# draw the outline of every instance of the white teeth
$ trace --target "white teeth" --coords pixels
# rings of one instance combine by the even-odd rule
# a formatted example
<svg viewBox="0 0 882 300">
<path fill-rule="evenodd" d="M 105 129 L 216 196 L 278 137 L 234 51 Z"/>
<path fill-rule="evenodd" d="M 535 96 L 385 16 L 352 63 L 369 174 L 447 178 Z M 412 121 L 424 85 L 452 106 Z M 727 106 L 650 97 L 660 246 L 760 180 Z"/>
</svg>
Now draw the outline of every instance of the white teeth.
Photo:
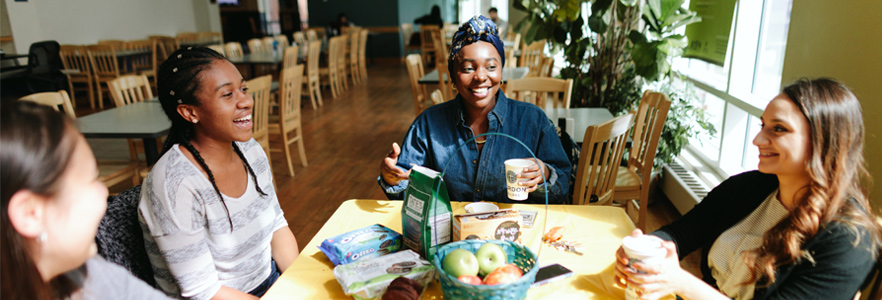
<svg viewBox="0 0 882 300">
<path fill-rule="evenodd" d="M 471 91 L 475 93 L 479 93 L 479 94 L 487 92 L 488 88 L 479 88 L 475 89 L 471 89 Z"/>
<path fill-rule="evenodd" d="M 250 114 L 244 117 L 239 119 L 235 119 L 234 122 L 238 122 L 247 121 L 251 120 L 251 116 Z"/>
</svg>

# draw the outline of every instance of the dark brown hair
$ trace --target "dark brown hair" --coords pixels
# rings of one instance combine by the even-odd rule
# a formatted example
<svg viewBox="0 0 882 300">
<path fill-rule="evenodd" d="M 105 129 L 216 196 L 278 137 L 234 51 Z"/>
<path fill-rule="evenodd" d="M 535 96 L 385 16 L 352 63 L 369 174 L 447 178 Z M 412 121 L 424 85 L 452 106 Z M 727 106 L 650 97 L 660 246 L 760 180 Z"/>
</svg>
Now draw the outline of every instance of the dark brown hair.
<svg viewBox="0 0 882 300">
<path fill-rule="evenodd" d="M 2 287 L 0 299 L 53 299 L 66 298 L 78 288 L 65 276 L 58 276 L 47 283 L 43 281 L 24 238 L 12 227 L 8 214 L 8 205 L 13 195 L 22 190 L 27 190 L 40 195 L 53 196 L 59 191 L 62 177 L 69 163 L 77 141 L 75 127 L 71 119 L 49 107 L 26 101 L 16 101 L 3 104 L 0 110 L 0 191 L 2 210 L 0 214 L 0 225 L 2 229 L 0 252 L 2 252 Z"/>
<path fill-rule="evenodd" d="M 860 102 L 848 87 L 831 79 L 822 78 L 812 80 L 802 79 L 784 88 L 782 92 L 794 102 L 808 121 L 811 152 L 810 159 L 804 163 L 812 182 L 804 187 L 791 213 L 763 235 L 762 247 L 744 253 L 744 259 L 753 274 L 746 283 L 757 282 L 759 286 L 768 286 L 774 282 L 776 267 L 797 263 L 804 259 L 812 260 L 812 255 L 802 249 L 803 244 L 817 235 L 820 230 L 832 222 L 841 222 L 856 234 L 854 245 L 858 246 L 861 236 L 867 234 L 871 239 L 870 243 L 874 258 L 878 255 L 880 229 L 870 209 L 867 190 L 862 186 L 862 180 L 869 181 L 870 177 L 865 167 L 863 154 L 864 132 Z"/>
</svg>

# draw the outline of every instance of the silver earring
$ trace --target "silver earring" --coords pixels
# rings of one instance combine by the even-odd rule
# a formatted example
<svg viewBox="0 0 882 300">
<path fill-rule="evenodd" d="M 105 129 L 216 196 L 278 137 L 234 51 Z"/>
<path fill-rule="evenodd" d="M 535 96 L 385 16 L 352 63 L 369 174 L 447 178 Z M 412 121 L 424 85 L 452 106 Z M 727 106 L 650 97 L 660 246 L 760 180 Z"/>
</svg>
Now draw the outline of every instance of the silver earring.
<svg viewBox="0 0 882 300">
<path fill-rule="evenodd" d="M 41 232 L 37 239 L 38 244 L 39 243 L 43 243 L 47 240 L 48 236 L 49 235 L 45 232 Z"/>
<path fill-rule="evenodd" d="M 195 124 L 199 122 L 198 121 L 197 119 L 193 119 L 192 122 L 193 123 Z"/>
</svg>

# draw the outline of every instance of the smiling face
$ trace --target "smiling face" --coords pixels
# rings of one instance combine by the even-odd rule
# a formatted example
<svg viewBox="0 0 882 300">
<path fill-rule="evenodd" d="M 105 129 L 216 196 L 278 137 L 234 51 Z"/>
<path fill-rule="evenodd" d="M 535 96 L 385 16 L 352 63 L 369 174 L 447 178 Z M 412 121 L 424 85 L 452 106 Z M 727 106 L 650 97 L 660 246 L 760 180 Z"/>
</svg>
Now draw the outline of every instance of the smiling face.
<svg viewBox="0 0 882 300">
<path fill-rule="evenodd" d="M 483 110 L 487 108 L 491 109 L 495 103 L 495 97 L 499 89 L 502 78 L 502 69 L 501 58 L 495 47 L 489 42 L 479 41 L 472 44 L 462 47 L 455 62 L 458 66 L 454 69 L 453 82 L 458 92 L 462 96 L 465 101 L 466 106 Z"/>
<path fill-rule="evenodd" d="M 98 171 L 96 161 L 91 150 L 83 137 L 78 135 L 71 159 L 61 178 L 60 190 L 45 203 L 45 213 L 44 226 L 47 237 L 43 248 L 43 255 L 51 265 L 52 273 L 61 273 L 78 267 L 97 252 L 95 241 L 98 225 L 106 210 L 107 203 L 108 189 L 98 178 Z"/>
<path fill-rule="evenodd" d="M 219 141 L 229 142 L 236 141 L 244 142 L 250 139 L 252 135 L 251 131 L 253 124 L 251 120 L 254 100 L 247 90 L 244 79 L 233 64 L 225 60 L 215 60 L 206 69 L 199 74 L 200 85 L 195 95 L 200 105 L 193 105 L 194 116 L 189 121 L 196 121 L 195 127 L 198 133 Z"/>
<path fill-rule="evenodd" d="M 810 129 L 808 121 L 794 102 L 782 93 L 771 101 L 761 116 L 762 128 L 753 141 L 753 144 L 757 146 L 760 154 L 758 168 L 762 173 L 775 174 L 781 176 L 809 176 L 807 163 L 811 156 L 810 135 Z"/>
</svg>

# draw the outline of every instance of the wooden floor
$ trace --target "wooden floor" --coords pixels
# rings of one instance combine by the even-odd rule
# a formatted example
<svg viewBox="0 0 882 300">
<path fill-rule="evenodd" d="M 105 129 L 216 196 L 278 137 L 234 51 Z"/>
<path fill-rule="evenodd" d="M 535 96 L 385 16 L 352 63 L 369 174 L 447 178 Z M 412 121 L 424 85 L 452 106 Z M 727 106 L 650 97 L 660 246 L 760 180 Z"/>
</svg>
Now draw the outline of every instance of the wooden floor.
<svg viewBox="0 0 882 300">
<path fill-rule="evenodd" d="M 284 155 L 280 152 L 272 152 L 271 157 L 279 201 L 291 228 L 301 248 L 307 244 L 343 201 L 350 199 L 386 199 L 377 182 L 380 161 L 390 151 L 392 142 L 401 142 L 408 127 L 415 116 L 411 90 L 405 65 L 397 63 L 380 63 L 368 68 L 369 78 L 366 83 L 352 86 L 333 100 L 329 90 L 323 90 L 324 106 L 314 110 L 304 99 L 304 107 L 302 111 L 305 145 L 309 165 L 303 168 L 299 163 L 296 147 L 292 145 L 295 177 L 288 176 Z M 662 199 L 649 206 L 648 230 L 652 231 L 681 216 L 667 200 Z M 684 264 L 684 268 L 696 272 L 698 264 L 698 254 L 692 254 Z M 282 142 L 273 142 L 270 149 L 280 149 Z M 277 141 L 281 138 L 271 136 L 271 140 Z M 121 190 L 126 186 L 111 189 Z"/>
</svg>

